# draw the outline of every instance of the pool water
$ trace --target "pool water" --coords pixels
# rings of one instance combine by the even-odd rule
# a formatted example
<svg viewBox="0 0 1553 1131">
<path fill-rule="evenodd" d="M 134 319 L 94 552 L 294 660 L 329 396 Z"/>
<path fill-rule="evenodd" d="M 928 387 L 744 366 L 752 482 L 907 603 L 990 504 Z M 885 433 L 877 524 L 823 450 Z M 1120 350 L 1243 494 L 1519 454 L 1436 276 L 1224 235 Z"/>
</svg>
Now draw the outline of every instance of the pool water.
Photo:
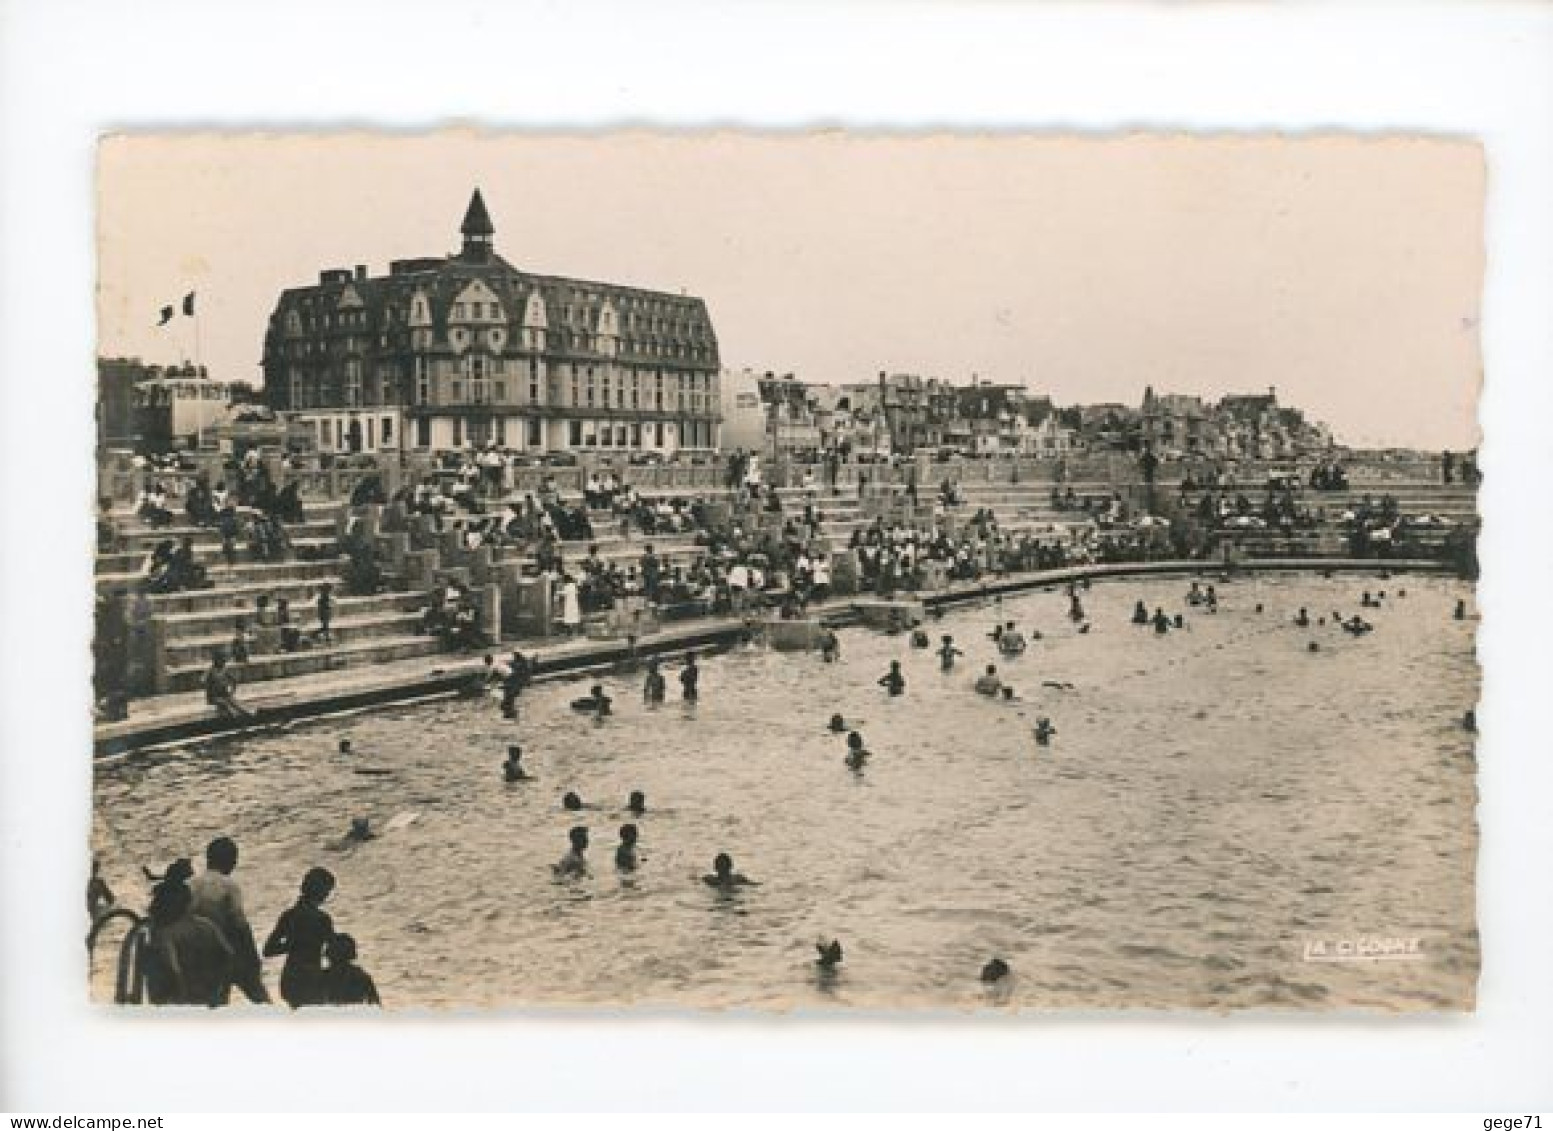
<svg viewBox="0 0 1553 1131">
<path fill-rule="evenodd" d="M 718 1007 L 1334 1008 L 1430 1009 L 1470 1007 L 1479 963 L 1474 914 L 1476 763 L 1461 717 L 1477 700 L 1474 623 L 1450 615 L 1470 586 L 1438 578 L 1251 577 L 1218 584 L 1219 613 L 1184 608 L 1185 580 L 1097 582 L 1083 597 L 1094 628 L 1080 635 L 1056 590 L 950 612 L 928 630 L 952 635 L 967 654 L 950 674 L 904 637 L 845 629 L 840 662 L 755 648 L 704 659 L 699 705 L 682 705 L 672 668 L 668 705 L 644 708 L 637 672 L 604 679 L 617 714 L 598 724 L 567 709 L 591 679 L 542 684 L 524 694 L 520 722 L 505 721 L 491 699 L 383 709 L 99 766 L 93 844 L 120 896 L 146 890 L 138 875 L 225 833 L 241 844 L 239 876 L 260 942 L 311 865 L 330 867 L 340 882 L 328 907 L 391 1006 L 636 1005 Z M 1418 938 L 1419 958 L 1403 961 L 1308 962 L 1308 943 L 1364 936 Z M 1356 613 L 1363 587 L 1391 590 L 1367 637 L 1290 622 L 1295 611 Z M 621 879 L 612 861 L 630 790 L 646 791 L 638 872 Z M 592 876 L 563 883 L 551 875 L 574 823 L 590 827 Z M 824 726 L 834 711 L 860 727 L 874 756 L 860 775 L 844 767 L 844 742 Z M 1009 618 L 1044 635 L 1022 658 L 1000 660 L 986 633 Z M 1187 614 L 1187 627 L 1162 637 L 1128 622 L 1134 600 Z M 758 885 L 724 896 L 699 881 L 722 850 Z M 1006 704 L 975 696 L 970 683 L 987 662 L 996 662 L 1021 699 Z M 357 815 L 401 826 L 345 851 L 337 841 Z M 500 764 L 507 744 L 520 741 L 535 782 L 504 784 Z M 816 940 L 833 938 L 846 948 L 838 975 L 822 979 L 813 967 Z M 875 683 L 892 658 L 902 660 L 908 691 L 892 700 Z M 1014 973 L 989 989 L 977 973 L 995 955 Z M 1031 737 L 1040 714 L 1058 728 L 1049 747 Z M 595 807 L 573 816 L 559 802 L 568 789 Z"/>
</svg>

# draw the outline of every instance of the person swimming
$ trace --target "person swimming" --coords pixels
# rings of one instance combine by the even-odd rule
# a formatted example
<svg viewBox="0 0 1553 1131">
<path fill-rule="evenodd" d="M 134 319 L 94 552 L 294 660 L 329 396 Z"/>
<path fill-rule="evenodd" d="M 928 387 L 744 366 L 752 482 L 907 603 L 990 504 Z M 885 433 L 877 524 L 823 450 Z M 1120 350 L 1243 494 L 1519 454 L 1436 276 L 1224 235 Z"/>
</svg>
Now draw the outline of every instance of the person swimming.
<svg viewBox="0 0 1553 1131">
<path fill-rule="evenodd" d="M 1308 641 L 1307 650 L 1312 653 L 1318 652 L 1320 649 L 1319 642 L 1313 639 Z"/>
<path fill-rule="evenodd" d="M 531 776 L 521 764 L 522 748 L 518 745 L 510 745 L 507 749 L 507 757 L 503 765 L 504 780 L 509 783 L 514 783 L 533 780 Z"/>
<path fill-rule="evenodd" d="M 630 872 L 637 868 L 639 861 L 637 846 L 638 840 L 638 827 L 631 822 L 621 826 L 619 832 L 620 842 L 615 851 L 615 864 L 617 871 Z"/>
<path fill-rule="evenodd" d="M 578 812 L 587 807 L 578 794 L 573 791 L 568 791 L 563 795 L 562 802 L 562 808 L 569 812 Z"/>
<path fill-rule="evenodd" d="M 1185 626 L 1185 621 L 1184 614 L 1180 613 L 1176 613 L 1173 619 L 1173 626 L 1178 629 L 1183 629 Z"/>
<path fill-rule="evenodd" d="M 666 681 L 660 669 L 660 663 L 657 657 L 649 659 L 643 687 L 643 699 L 646 704 L 662 704 L 666 698 Z"/>
<path fill-rule="evenodd" d="M 1009 976 L 1011 970 L 1008 964 L 1000 958 L 994 957 L 985 964 L 980 973 L 980 980 L 986 984 L 994 984 Z"/>
<path fill-rule="evenodd" d="M 1013 621 L 1007 623 L 998 639 L 998 646 L 1001 653 L 1006 656 L 1014 656 L 1025 652 L 1027 644 L 1024 635 L 1017 630 Z"/>
<path fill-rule="evenodd" d="M 369 818 L 362 816 L 351 818 L 349 827 L 343 835 L 326 846 L 332 851 L 347 852 L 359 845 L 377 839 L 377 833 L 372 829 Z"/>
<path fill-rule="evenodd" d="M 976 680 L 974 686 L 976 693 L 986 696 L 995 697 L 1001 693 L 1002 683 L 998 676 L 996 666 L 989 663 L 983 675 Z"/>
<path fill-rule="evenodd" d="M 1453 619 L 1460 621 L 1465 620 L 1467 616 L 1467 611 L 1465 599 L 1458 599 L 1455 605 L 1453 615 Z"/>
<path fill-rule="evenodd" d="M 1343 624 L 1344 630 L 1357 637 L 1373 630 L 1373 626 L 1362 619 L 1360 615 L 1356 614 Z"/>
<path fill-rule="evenodd" d="M 629 795 L 627 803 L 627 809 L 633 816 L 640 817 L 646 812 L 645 793 L 640 790 L 633 790 Z"/>
<path fill-rule="evenodd" d="M 759 886 L 756 882 L 735 871 L 732 857 L 726 853 L 719 853 L 713 861 L 713 873 L 702 876 L 703 882 L 709 886 L 725 891 L 744 886 Z"/>
<path fill-rule="evenodd" d="M 568 832 L 569 850 L 557 864 L 553 866 L 553 872 L 559 878 L 564 878 L 586 876 L 589 871 L 586 855 L 589 844 L 589 830 L 583 826 L 574 826 Z"/>
<path fill-rule="evenodd" d="M 601 684 L 595 684 L 591 689 L 589 695 L 572 701 L 570 705 L 573 710 L 584 713 L 593 713 L 596 717 L 601 719 L 610 715 L 612 700 L 605 692 Z"/>
<path fill-rule="evenodd" d="M 904 693 L 906 682 L 898 661 L 891 661 L 889 670 L 877 681 L 877 685 L 885 688 L 890 696 L 899 696 Z"/>
<path fill-rule="evenodd" d="M 837 713 L 831 716 L 828 725 L 828 729 L 833 733 L 839 733 L 843 732 L 847 729 L 844 718 L 841 714 Z"/>
<path fill-rule="evenodd" d="M 1135 625 L 1147 625 L 1150 621 L 1150 617 L 1144 602 L 1140 599 L 1135 604 L 1131 619 L 1131 623 Z"/>
<path fill-rule="evenodd" d="M 351 739 L 347 738 L 340 738 L 338 745 L 338 753 L 342 755 L 351 755 L 353 752 Z"/>
<path fill-rule="evenodd" d="M 964 654 L 961 650 L 955 647 L 952 635 L 943 635 L 937 654 L 940 658 L 941 670 L 948 671 L 954 667 L 955 658 Z"/>
<path fill-rule="evenodd" d="M 1468 709 L 1464 714 L 1461 721 L 1462 728 L 1469 733 L 1477 733 L 1477 723 L 1475 709 Z"/>
<path fill-rule="evenodd" d="M 818 955 L 814 963 L 822 974 L 834 974 L 838 966 L 842 963 L 844 955 L 843 948 L 839 941 L 834 939 L 828 942 L 816 942 L 816 948 Z"/>
<path fill-rule="evenodd" d="M 1162 608 L 1157 608 L 1152 620 L 1153 629 L 1156 635 L 1163 635 L 1167 634 L 1171 627 L 1170 620 L 1164 612 Z"/>
<path fill-rule="evenodd" d="M 1050 744 L 1051 738 L 1056 735 L 1057 731 L 1049 718 L 1044 716 L 1038 718 L 1034 730 L 1035 739 L 1038 745 L 1046 746 Z"/>
<path fill-rule="evenodd" d="M 684 666 L 679 675 L 682 688 L 682 696 L 684 701 L 693 703 L 698 701 L 698 686 L 700 671 L 696 663 L 696 657 L 694 652 L 686 652 L 684 662 Z"/>
<path fill-rule="evenodd" d="M 858 731 L 854 731 L 847 736 L 848 751 L 845 758 L 845 763 L 848 768 L 858 772 L 863 768 L 871 754 L 865 747 L 863 736 Z"/>
</svg>

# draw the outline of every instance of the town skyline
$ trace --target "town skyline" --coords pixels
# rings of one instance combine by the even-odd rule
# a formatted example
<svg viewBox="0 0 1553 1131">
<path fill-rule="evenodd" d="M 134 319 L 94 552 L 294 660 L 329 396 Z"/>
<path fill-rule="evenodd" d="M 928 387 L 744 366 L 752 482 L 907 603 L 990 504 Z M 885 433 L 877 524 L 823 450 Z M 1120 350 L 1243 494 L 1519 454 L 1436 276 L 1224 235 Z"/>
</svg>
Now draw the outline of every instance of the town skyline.
<svg viewBox="0 0 1553 1131">
<path fill-rule="evenodd" d="M 1330 425 L 1338 441 L 1357 446 L 1468 447 L 1475 446 L 1482 167 L 1473 145 L 1314 139 L 1289 149 L 1287 140 L 1126 138 L 896 139 L 749 135 L 431 136 L 379 140 L 321 135 L 269 152 L 260 138 L 112 138 L 100 153 L 99 352 L 166 364 L 199 359 L 215 376 L 256 385 L 265 324 L 280 289 L 313 283 L 321 270 L 456 251 L 456 223 L 471 189 L 480 186 L 491 206 L 498 251 L 527 271 L 624 282 L 707 300 L 726 369 L 793 374 L 809 384 L 852 385 L 884 372 L 1022 386 L 1061 405 L 1140 402 L 1144 389 L 1212 398 L 1277 388 L 1281 399 Z M 193 291 L 199 316 L 156 327 L 157 311 Z M 758 193 L 707 186 L 742 170 Z M 371 171 L 342 177 L 342 161 Z M 1087 257 L 1070 248 L 1094 240 Z M 1398 181 L 1416 191 L 1398 200 Z"/>
</svg>

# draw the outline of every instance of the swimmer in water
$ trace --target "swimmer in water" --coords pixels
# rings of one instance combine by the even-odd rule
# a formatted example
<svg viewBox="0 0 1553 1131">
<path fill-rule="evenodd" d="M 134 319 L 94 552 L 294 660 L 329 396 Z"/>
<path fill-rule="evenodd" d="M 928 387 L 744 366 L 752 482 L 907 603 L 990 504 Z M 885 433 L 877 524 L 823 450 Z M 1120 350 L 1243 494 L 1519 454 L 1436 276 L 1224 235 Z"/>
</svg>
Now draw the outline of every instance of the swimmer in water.
<svg viewBox="0 0 1553 1131">
<path fill-rule="evenodd" d="M 1307 647 L 1308 651 L 1312 653 L 1318 652 L 1320 647 L 1318 641 L 1314 640 L 1309 640 Z"/>
<path fill-rule="evenodd" d="M 356 817 L 351 819 L 350 826 L 345 834 L 327 846 L 333 851 L 346 852 L 358 845 L 376 839 L 376 834 L 371 828 L 369 819 L 365 817 Z"/>
<path fill-rule="evenodd" d="M 620 842 L 615 851 L 615 866 L 618 871 L 631 872 L 637 868 L 639 861 L 637 848 L 638 830 L 636 824 L 628 823 L 621 826 L 619 832 Z"/>
<path fill-rule="evenodd" d="M 1008 976 L 1011 972 L 1009 965 L 1000 958 L 994 957 L 985 964 L 980 973 L 980 980 L 986 984 L 995 984 Z"/>
<path fill-rule="evenodd" d="M 1135 604 L 1131 619 L 1131 623 L 1135 625 L 1146 625 L 1150 622 L 1150 618 L 1144 602 L 1140 599 Z"/>
<path fill-rule="evenodd" d="M 1017 700 L 1015 690 L 1012 686 L 1004 684 L 1000 690 L 1002 700 L 1006 702 L 1013 702 Z"/>
<path fill-rule="evenodd" d="M 954 646 L 953 635 L 943 635 L 937 654 L 940 658 L 941 670 L 946 671 L 952 670 L 956 658 L 965 654 Z"/>
<path fill-rule="evenodd" d="M 695 652 L 687 652 L 685 656 L 684 665 L 679 675 L 682 688 L 683 701 L 693 703 L 698 701 L 698 685 L 700 670 L 697 666 Z"/>
<path fill-rule="evenodd" d="M 589 871 L 586 854 L 589 843 L 588 828 L 581 826 L 575 826 L 568 831 L 569 851 L 553 868 L 554 874 L 559 878 L 564 878 L 586 876 Z"/>
<path fill-rule="evenodd" d="M 510 745 L 507 750 L 507 757 L 503 765 L 504 780 L 509 783 L 514 783 L 533 780 L 531 776 L 521 764 L 522 748 L 518 745 Z"/>
<path fill-rule="evenodd" d="M 646 812 L 645 795 L 642 790 L 634 790 L 628 796 L 627 809 L 633 816 L 640 817 Z"/>
<path fill-rule="evenodd" d="M 583 810 L 586 806 L 578 794 L 572 791 L 568 791 L 563 795 L 562 802 L 563 809 L 569 812 L 578 812 Z"/>
<path fill-rule="evenodd" d="M 840 733 L 846 731 L 846 724 L 844 718 L 841 714 L 837 713 L 831 716 L 828 725 L 828 729 L 833 733 Z"/>
<path fill-rule="evenodd" d="M 827 627 L 821 637 L 820 644 L 820 651 L 822 660 L 827 663 L 835 662 L 839 657 L 840 649 L 839 637 Z"/>
<path fill-rule="evenodd" d="M 863 768 L 871 754 L 865 747 L 862 735 L 855 731 L 848 735 L 847 740 L 848 752 L 845 758 L 845 763 L 850 770 L 859 771 Z"/>
<path fill-rule="evenodd" d="M 1454 608 L 1453 619 L 1460 621 L 1465 620 L 1467 615 L 1466 604 L 1464 599 L 1458 599 Z"/>
<path fill-rule="evenodd" d="M 1259 614 L 1264 611 L 1264 607 L 1263 603 L 1258 602 L 1255 606 L 1254 611 Z"/>
<path fill-rule="evenodd" d="M 759 885 L 755 882 L 734 871 L 734 862 L 728 853 L 720 853 L 714 858 L 713 873 L 702 876 L 704 884 L 726 892 L 738 887 Z"/>
<path fill-rule="evenodd" d="M 1014 622 L 1008 622 L 998 640 L 999 649 L 1006 656 L 1018 655 L 1026 650 L 1026 639 L 1017 629 Z"/>
<path fill-rule="evenodd" d="M 996 665 L 988 664 L 985 673 L 976 680 L 974 688 L 977 693 L 985 696 L 994 697 L 1001 693 L 1002 683 L 997 674 Z"/>
<path fill-rule="evenodd" d="M 1038 719 L 1034 729 L 1034 734 L 1037 745 L 1048 746 L 1052 737 L 1056 735 L 1057 731 L 1049 718 L 1043 716 Z"/>
<path fill-rule="evenodd" d="M 347 738 L 340 738 L 338 746 L 338 753 L 342 755 L 350 755 L 353 753 L 351 739 Z"/>
<path fill-rule="evenodd" d="M 1170 621 L 1161 608 L 1157 608 L 1152 620 L 1153 627 L 1156 635 L 1165 635 L 1170 630 Z"/>
<path fill-rule="evenodd" d="M 666 698 L 666 681 L 661 672 L 659 660 L 655 657 L 649 659 L 643 689 L 643 698 L 646 704 L 662 704 Z"/>
<path fill-rule="evenodd" d="M 591 689 L 589 695 L 572 701 L 571 705 L 572 709 L 581 712 L 594 714 L 599 719 L 605 718 L 611 714 L 612 699 L 605 693 L 602 685 L 596 683 Z"/>
<path fill-rule="evenodd" d="M 877 681 L 877 685 L 886 688 L 891 697 L 902 695 L 905 689 L 905 678 L 900 669 L 900 661 L 891 661 L 889 670 Z"/>
<path fill-rule="evenodd" d="M 815 963 L 821 974 L 834 974 L 838 966 L 842 963 L 844 955 L 842 947 L 838 939 L 828 942 L 815 943 L 818 954 Z"/>
<path fill-rule="evenodd" d="M 1173 619 L 1174 628 L 1181 629 L 1185 627 L 1185 622 L 1184 615 L 1178 612 Z"/>
<path fill-rule="evenodd" d="M 1477 724 L 1476 720 L 1475 709 L 1469 709 L 1464 713 L 1461 723 L 1462 727 L 1469 733 L 1477 733 Z"/>
</svg>

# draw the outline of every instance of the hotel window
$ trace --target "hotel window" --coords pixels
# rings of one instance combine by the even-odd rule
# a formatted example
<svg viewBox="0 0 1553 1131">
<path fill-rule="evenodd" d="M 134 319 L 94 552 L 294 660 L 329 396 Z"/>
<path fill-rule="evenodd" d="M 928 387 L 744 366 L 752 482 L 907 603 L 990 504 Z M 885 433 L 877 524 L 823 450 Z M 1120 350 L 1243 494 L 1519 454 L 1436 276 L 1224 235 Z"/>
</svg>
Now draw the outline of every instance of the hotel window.
<svg viewBox="0 0 1553 1131">
<path fill-rule="evenodd" d="M 494 400 L 497 402 L 506 402 L 506 386 L 505 382 L 499 381 L 494 383 Z"/>
<path fill-rule="evenodd" d="M 425 405 L 430 402 L 430 384 L 427 359 L 423 357 L 415 357 L 414 362 L 414 369 L 416 384 L 416 403 Z"/>
<path fill-rule="evenodd" d="M 345 388 L 345 400 L 348 407 L 359 407 L 361 403 L 362 384 L 361 373 L 361 364 L 358 360 L 346 361 Z"/>
<path fill-rule="evenodd" d="M 388 445 L 392 443 L 393 437 L 393 417 L 382 417 L 380 424 L 380 442 L 384 445 Z"/>
<path fill-rule="evenodd" d="M 499 416 L 495 418 L 495 441 L 497 445 L 505 447 L 507 442 L 506 425 L 506 418 Z"/>
<path fill-rule="evenodd" d="M 606 408 L 610 406 L 612 381 L 610 376 L 607 372 L 601 376 L 601 405 Z"/>
<path fill-rule="evenodd" d="M 581 404 L 580 389 L 580 377 L 574 367 L 570 376 L 570 405 L 577 406 Z"/>
<path fill-rule="evenodd" d="M 451 382 L 451 400 L 455 403 L 462 401 L 463 391 L 463 383 L 456 379 Z"/>
<path fill-rule="evenodd" d="M 538 418 L 530 418 L 527 422 L 527 446 L 534 448 L 540 447 L 542 443 L 542 434 L 541 423 Z"/>
<path fill-rule="evenodd" d="M 633 370 L 630 376 L 630 408 L 635 409 L 639 408 L 640 395 L 640 374 Z"/>
<path fill-rule="evenodd" d="M 568 435 L 569 441 L 569 445 L 574 448 L 582 446 L 582 426 L 580 421 L 576 420 L 569 421 Z"/>
<path fill-rule="evenodd" d="M 585 392 L 585 404 L 591 407 L 595 404 L 595 385 L 594 376 L 591 367 L 587 370 L 584 388 Z"/>
<path fill-rule="evenodd" d="M 465 315 L 464 303 L 454 303 L 453 308 L 453 318 L 458 319 L 463 319 Z"/>
<path fill-rule="evenodd" d="M 655 385 L 654 398 L 656 410 L 661 411 L 664 409 L 664 376 L 662 372 L 655 372 L 654 379 Z"/>
<path fill-rule="evenodd" d="M 529 367 L 529 401 L 537 405 L 540 401 L 540 387 L 537 360 L 530 358 Z"/>
<path fill-rule="evenodd" d="M 289 402 L 291 408 L 295 409 L 303 407 L 302 400 L 302 382 L 300 372 L 294 369 L 290 372 L 289 387 L 290 385 Z"/>
<path fill-rule="evenodd" d="M 616 407 L 625 408 L 626 396 L 625 379 L 623 375 L 616 389 Z"/>
<path fill-rule="evenodd" d="M 454 417 L 452 423 L 452 442 L 454 447 L 462 447 L 464 443 L 464 438 L 463 419 L 460 417 Z"/>
</svg>

